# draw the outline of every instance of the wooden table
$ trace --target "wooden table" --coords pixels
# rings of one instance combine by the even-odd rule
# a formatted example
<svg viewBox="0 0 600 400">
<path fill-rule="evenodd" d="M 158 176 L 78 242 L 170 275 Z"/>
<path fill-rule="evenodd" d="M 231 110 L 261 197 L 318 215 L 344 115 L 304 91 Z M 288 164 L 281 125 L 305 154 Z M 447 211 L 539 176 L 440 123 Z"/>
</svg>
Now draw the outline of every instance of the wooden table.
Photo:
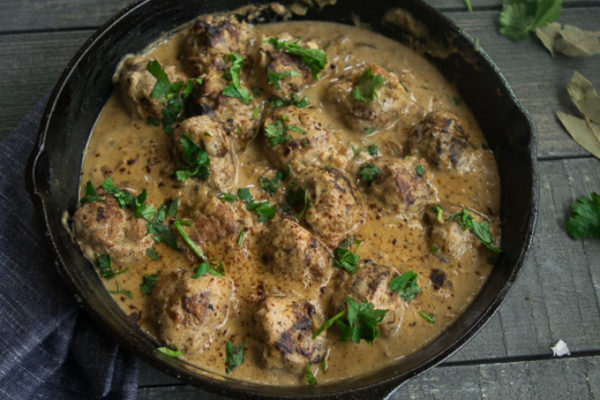
<svg viewBox="0 0 600 400">
<path fill-rule="evenodd" d="M 555 118 L 555 110 L 575 112 L 564 89 L 574 70 L 578 70 L 600 90 L 600 56 L 587 59 L 552 58 L 534 37 L 520 43 L 514 43 L 498 34 L 497 20 L 501 0 L 472 0 L 475 12 L 467 13 L 462 0 L 429 0 L 478 40 L 481 46 L 494 60 L 535 120 L 539 136 L 538 151 L 541 199 L 539 220 L 533 248 L 520 277 L 500 310 L 471 342 L 438 367 L 410 381 L 396 392 L 393 399 L 546 399 L 600 399 L 600 240 L 573 241 L 566 234 L 564 228 L 570 202 L 593 191 L 600 192 L 600 162 L 571 140 Z M 129 2 L 125 0 L 0 0 L 0 94 L 0 139 L 8 134 L 36 101 L 54 84 L 67 62 L 79 47 L 101 23 Z M 142 363 L 139 384 L 139 399 L 215 399 L 219 397 L 182 384 Z M 577 25 L 585 29 L 600 29 L 600 0 L 562 0 L 565 4 L 560 21 Z M 550 347 L 559 339 L 566 341 L 572 356 L 554 358 Z"/>
</svg>

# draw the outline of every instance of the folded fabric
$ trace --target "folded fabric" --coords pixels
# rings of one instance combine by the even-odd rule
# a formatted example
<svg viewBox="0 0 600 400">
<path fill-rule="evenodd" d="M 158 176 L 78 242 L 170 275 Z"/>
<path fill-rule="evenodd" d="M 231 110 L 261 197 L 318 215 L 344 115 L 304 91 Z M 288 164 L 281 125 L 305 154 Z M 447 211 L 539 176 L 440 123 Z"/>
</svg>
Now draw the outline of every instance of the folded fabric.
<svg viewBox="0 0 600 400">
<path fill-rule="evenodd" d="M 82 312 L 73 295 L 63 283 L 55 265 L 56 261 L 26 188 L 25 181 L 25 165 L 37 136 L 38 125 L 48 96 L 40 100 L 15 130 L 0 145 L 0 237 L 0 400 L 46 399 L 135 399 L 137 391 L 138 361 L 109 338 Z"/>
</svg>

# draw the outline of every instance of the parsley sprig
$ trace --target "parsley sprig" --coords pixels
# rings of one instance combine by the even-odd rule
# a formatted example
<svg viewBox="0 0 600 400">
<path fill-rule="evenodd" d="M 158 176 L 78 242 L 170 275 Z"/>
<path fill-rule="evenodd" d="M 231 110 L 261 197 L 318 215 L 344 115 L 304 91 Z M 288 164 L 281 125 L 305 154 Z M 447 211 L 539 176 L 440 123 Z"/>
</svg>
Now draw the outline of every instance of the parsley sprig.
<svg viewBox="0 0 600 400">
<path fill-rule="evenodd" d="M 600 196 L 592 192 L 590 197 L 581 197 L 570 205 L 573 215 L 566 223 L 566 228 L 568 233 L 573 239 L 586 238 L 600 238 Z"/>
<path fill-rule="evenodd" d="M 103 183 L 102 186 L 105 192 L 115 197 L 117 202 L 121 208 L 128 208 L 132 210 L 137 218 L 143 218 L 147 221 L 149 221 L 155 216 L 156 211 L 152 205 L 145 204 L 147 197 L 147 191 L 144 189 L 137 197 L 126 191 L 120 189 L 114 185 L 112 180 L 109 176 Z"/>
<path fill-rule="evenodd" d="M 105 202 L 104 198 L 99 197 L 94 187 L 91 182 L 92 181 L 88 181 L 85 186 L 84 189 L 84 195 L 80 200 L 80 204 L 82 205 L 86 203 L 89 203 L 97 201 L 98 202 Z"/>
<path fill-rule="evenodd" d="M 229 373 L 244 362 L 244 342 L 235 347 L 231 341 L 227 341 L 226 346 L 226 368 L 224 372 Z"/>
<path fill-rule="evenodd" d="M 371 344 L 379 336 L 379 332 L 377 326 L 384 318 L 388 310 L 382 309 L 375 309 L 374 305 L 365 300 L 360 304 L 351 297 L 346 297 L 347 312 L 344 319 L 338 319 L 335 323 L 340 335 L 341 342 L 351 340 L 355 343 L 359 343 L 361 339 Z"/>
<path fill-rule="evenodd" d="M 223 264 L 220 260 L 216 260 L 218 262 L 213 262 L 205 261 L 196 266 L 193 273 L 192 278 L 196 279 L 208 274 L 218 277 L 225 277 L 225 269 Z"/>
<path fill-rule="evenodd" d="M 272 196 L 276 193 L 279 188 L 279 184 L 284 178 L 284 173 L 278 170 L 273 178 L 261 177 L 259 180 L 260 185 L 265 192 Z"/>
<path fill-rule="evenodd" d="M 326 52 L 320 49 L 307 49 L 303 48 L 298 44 L 298 40 L 293 42 L 287 41 L 280 41 L 277 37 L 267 40 L 267 42 L 273 44 L 278 51 L 282 51 L 288 54 L 299 57 L 302 62 L 307 66 L 308 66 L 312 73 L 313 79 L 318 79 L 318 75 L 325 67 L 327 63 L 327 56 Z"/>
<path fill-rule="evenodd" d="M 244 61 L 243 57 L 238 54 L 230 52 L 223 57 L 224 61 L 231 63 L 229 67 L 225 72 L 223 76 L 226 80 L 231 81 L 231 83 L 225 87 L 222 93 L 226 96 L 240 99 L 244 104 L 250 104 L 252 97 L 251 93 L 246 89 L 241 87 L 240 82 L 240 74 Z"/>
<path fill-rule="evenodd" d="M 111 258 L 107 253 L 102 255 L 96 256 L 96 266 L 100 269 L 100 273 L 101 277 L 108 280 L 113 278 L 129 270 L 126 268 L 116 271 L 112 265 Z"/>
<path fill-rule="evenodd" d="M 248 188 L 242 188 L 238 190 L 238 198 L 243 201 L 246 205 L 247 210 L 251 211 L 256 213 L 258 217 L 258 222 L 267 222 L 276 215 L 276 205 L 271 206 L 267 201 L 263 202 L 254 202 L 251 194 Z"/>
<path fill-rule="evenodd" d="M 411 270 L 400 275 L 392 279 L 389 283 L 389 289 L 397 292 L 400 297 L 407 302 L 412 301 L 420 291 L 417 280 L 417 273 Z"/>
<path fill-rule="evenodd" d="M 170 247 L 178 250 L 177 240 L 170 226 L 163 225 L 168 214 L 171 218 L 175 218 L 178 210 L 178 199 L 176 198 L 172 200 L 168 200 L 162 205 L 158 209 L 153 219 L 147 223 L 147 232 L 152 235 L 153 240 L 158 243 L 164 243 Z"/>
<path fill-rule="evenodd" d="M 271 106 L 274 108 L 281 108 L 286 107 L 291 105 L 295 106 L 299 108 L 304 108 L 310 105 L 308 97 L 306 95 L 301 98 L 296 94 L 292 92 L 288 99 L 284 99 L 278 98 L 272 101 Z"/>
<path fill-rule="evenodd" d="M 556 20 L 560 16 L 561 6 L 561 0 L 504 0 L 503 9 L 499 15 L 500 33 L 510 39 L 514 41 L 524 40 L 530 32 L 535 31 L 536 29 Z"/>
<path fill-rule="evenodd" d="M 210 175 L 210 170 L 208 166 L 210 162 L 210 158 L 205 150 L 194 143 L 189 136 L 184 134 L 180 141 L 182 147 L 181 152 L 181 158 L 178 163 L 178 169 L 174 172 L 178 181 L 184 181 L 191 177 L 197 178 L 201 180 L 206 180 Z"/>
<path fill-rule="evenodd" d="M 378 96 L 376 91 L 379 87 L 385 83 L 385 79 L 379 75 L 374 75 L 373 70 L 369 68 L 361 74 L 354 86 L 351 92 L 352 97 L 357 100 L 363 102 L 367 103 L 372 102 Z"/>
<path fill-rule="evenodd" d="M 461 212 L 457 212 L 450 215 L 448 219 L 459 223 L 464 230 L 469 230 L 489 249 L 495 252 L 501 252 L 501 250 L 494 246 L 494 241 L 487 222 L 483 222 L 479 223 L 473 219 L 467 210 L 463 208 Z"/>
<path fill-rule="evenodd" d="M 157 284 L 160 271 L 157 272 L 153 274 L 147 274 L 143 275 L 142 283 L 139 286 L 141 294 L 150 295 L 153 289 Z"/>
<path fill-rule="evenodd" d="M 313 386 L 317 384 L 317 381 L 311 369 L 312 365 L 313 364 L 309 361 L 304 370 L 304 372 L 305 378 L 308 385 Z"/>
<path fill-rule="evenodd" d="M 355 273 L 357 269 L 357 264 L 360 257 L 356 253 L 359 247 L 362 242 L 361 240 L 356 241 L 352 235 L 350 238 L 346 239 L 335 249 L 334 254 L 334 265 L 347 271 L 351 274 Z M 357 244 L 356 245 L 353 251 L 349 249 L 353 244 Z"/>
<path fill-rule="evenodd" d="M 287 123 L 287 116 L 281 116 L 280 119 L 276 120 L 272 123 L 267 125 L 265 128 L 265 134 L 271 146 L 283 143 L 293 139 L 289 136 L 286 136 L 288 131 L 292 131 L 303 134 L 307 134 L 305 130 L 299 127 L 292 124 Z"/>
</svg>

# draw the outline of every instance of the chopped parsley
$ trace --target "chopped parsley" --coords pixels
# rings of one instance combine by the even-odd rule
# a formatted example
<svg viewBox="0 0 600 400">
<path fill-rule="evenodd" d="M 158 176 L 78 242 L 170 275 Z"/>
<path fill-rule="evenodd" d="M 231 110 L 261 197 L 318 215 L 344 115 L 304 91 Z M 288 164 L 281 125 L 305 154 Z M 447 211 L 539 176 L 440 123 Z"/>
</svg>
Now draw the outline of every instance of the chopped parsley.
<svg viewBox="0 0 600 400">
<path fill-rule="evenodd" d="M 248 188 L 242 188 L 238 190 L 238 198 L 243 201 L 246 205 L 246 210 L 252 211 L 256 213 L 258 217 L 258 222 L 267 222 L 276 215 L 276 205 L 271 206 L 268 202 L 254 202 L 251 194 Z"/>
<path fill-rule="evenodd" d="M 600 196 L 592 192 L 590 198 L 583 196 L 571 204 L 571 208 L 573 215 L 568 220 L 566 224 L 566 229 L 570 237 L 574 239 L 585 238 L 600 238 Z"/>
<path fill-rule="evenodd" d="M 335 249 L 334 254 L 334 265 L 347 271 L 351 274 L 355 273 L 357 269 L 357 265 L 359 257 L 356 253 L 359 247 L 362 242 L 361 240 L 356 241 L 351 235 L 350 238 L 345 240 Z M 356 246 L 352 252 L 349 248 L 354 244 L 356 244 Z"/>
<path fill-rule="evenodd" d="M 91 182 L 92 181 L 88 181 L 85 186 L 84 189 L 84 195 L 80 200 L 80 204 L 82 205 L 86 203 L 89 203 L 97 201 L 100 202 L 104 202 L 106 201 L 102 198 L 98 197 L 97 193 L 94 187 Z"/>
<path fill-rule="evenodd" d="M 245 233 L 242 229 L 238 235 L 237 242 L 237 246 L 240 247 L 241 247 L 244 239 Z"/>
<path fill-rule="evenodd" d="M 281 108 L 286 107 L 291 105 L 295 106 L 299 108 L 306 108 L 309 104 L 309 100 L 306 95 L 301 98 L 299 98 L 297 94 L 293 93 L 287 100 L 279 98 L 272 101 L 271 106 L 274 108 Z"/>
<path fill-rule="evenodd" d="M 259 107 L 255 107 L 253 111 L 251 119 L 256 120 L 257 120 L 260 114 L 260 109 Z"/>
<path fill-rule="evenodd" d="M 312 338 L 313 340 L 317 338 L 322 332 L 326 330 L 334 324 L 337 320 L 341 318 L 346 314 L 346 310 L 343 310 L 329 319 L 320 327 L 313 333 Z"/>
<path fill-rule="evenodd" d="M 183 356 L 183 352 L 179 350 L 173 350 L 166 347 L 158 347 L 157 350 L 162 353 L 170 357 L 177 358 L 179 358 L 182 354 Z"/>
<path fill-rule="evenodd" d="M 293 210 L 297 211 L 296 218 L 300 220 L 303 218 L 308 208 L 309 201 L 308 200 L 308 194 L 307 190 L 302 187 L 296 187 L 297 183 L 295 179 L 287 186 L 286 191 L 285 202 L 284 209 Z"/>
<path fill-rule="evenodd" d="M 298 41 L 292 42 L 280 41 L 277 37 L 268 40 L 267 42 L 273 44 L 276 50 L 284 52 L 291 55 L 296 56 L 307 66 L 311 69 L 312 75 L 314 79 L 318 79 L 318 73 L 324 69 L 327 63 L 327 56 L 326 52 L 320 49 L 306 49 L 298 45 Z"/>
<path fill-rule="evenodd" d="M 224 61 L 232 63 L 222 76 L 226 79 L 232 82 L 225 87 L 222 93 L 226 96 L 240 99 L 244 104 L 250 104 L 252 97 L 251 93 L 246 89 L 241 87 L 240 82 L 240 73 L 244 62 L 243 57 L 235 53 L 230 52 L 223 57 Z"/>
<path fill-rule="evenodd" d="M 237 194 L 240 200 L 247 203 L 247 202 L 251 202 L 253 199 L 249 189 L 247 188 L 239 188 Z"/>
<path fill-rule="evenodd" d="M 194 143 L 190 138 L 190 137 L 184 134 L 180 141 L 182 147 L 181 150 L 181 158 L 179 161 L 178 169 L 174 172 L 178 181 L 184 181 L 191 177 L 194 177 L 202 180 L 206 180 L 209 177 L 210 173 L 208 166 L 210 159 L 206 151 Z"/>
<path fill-rule="evenodd" d="M 436 214 L 436 219 L 439 223 L 443 223 L 443 210 L 441 206 L 439 205 L 435 205 L 432 209 Z"/>
<path fill-rule="evenodd" d="M 143 278 L 142 282 L 139 287 L 141 293 L 146 295 L 150 295 L 153 289 L 157 284 L 160 271 L 153 274 L 147 274 L 143 275 Z"/>
<path fill-rule="evenodd" d="M 273 86 L 276 90 L 281 90 L 281 85 L 280 87 L 279 81 L 287 77 L 293 77 L 298 76 L 301 74 L 297 71 L 286 71 L 281 73 L 273 72 L 268 72 L 267 76 L 269 84 Z"/>
<path fill-rule="evenodd" d="M 235 368 L 243 363 L 244 359 L 244 342 L 235 347 L 231 341 L 227 341 L 226 346 L 226 367 L 225 372 L 229 373 L 235 369 Z"/>
<path fill-rule="evenodd" d="M 192 223 L 188 221 L 184 221 L 182 220 L 176 219 L 174 223 L 175 228 L 183 240 L 197 257 L 202 260 L 204 260 L 205 256 L 201 248 L 192 240 L 184 229 L 182 225 L 192 225 Z"/>
<path fill-rule="evenodd" d="M 304 370 L 305 378 L 308 384 L 308 385 L 313 386 L 317 384 L 317 381 L 311 369 L 313 363 L 309 362 L 306 366 Z"/>
<path fill-rule="evenodd" d="M 425 166 L 421 164 L 420 164 L 416 166 L 416 174 L 421 177 L 422 177 L 425 171 Z"/>
<path fill-rule="evenodd" d="M 435 317 L 433 314 L 429 313 L 419 310 L 417 313 L 429 323 L 433 323 L 432 324 L 436 322 Z"/>
<path fill-rule="evenodd" d="M 176 216 L 178 207 L 178 200 L 177 198 L 173 200 L 168 200 L 162 205 L 158 209 L 154 217 L 151 221 L 148 221 L 147 230 L 152 236 L 153 240 L 158 243 L 162 242 L 172 248 L 177 250 L 179 249 L 176 238 L 171 228 L 162 224 L 165 222 L 167 214 L 173 218 Z"/>
<path fill-rule="evenodd" d="M 351 340 L 355 343 L 359 343 L 361 339 L 371 344 L 379 336 L 379 332 L 377 326 L 384 318 L 388 310 L 382 309 L 375 309 L 373 304 L 366 301 L 360 303 L 348 296 L 346 299 L 347 312 L 345 318 L 336 320 L 336 326 L 340 334 L 340 340 L 343 342 Z"/>
<path fill-rule="evenodd" d="M 127 268 L 119 270 L 120 271 L 115 270 L 112 266 L 111 260 L 109 254 L 104 254 L 96 257 L 96 265 L 100 270 L 100 274 L 102 278 L 107 279 L 112 279 L 118 275 L 123 273 L 127 271 Z"/>
<path fill-rule="evenodd" d="M 377 145 L 369 145 L 368 147 L 367 145 L 367 150 L 368 154 L 374 157 L 378 155 L 379 153 L 379 149 Z"/>
<path fill-rule="evenodd" d="M 222 192 L 218 196 L 219 199 L 226 202 L 233 203 L 236 199 L 236 195 Z"/>
<path fill-rule="evenodd" d="M 260 186 L 261 184 L 262 189 L 270 195 L 274 195 L 279 188 L 279 182 L 283 181 L 284 175 L 282 171 L 277 171 L 274 177 L 272 178 L 261 177 L 259 180 Z"/>
<path fill-rule="evenodd" d="M 118 281 L 114 281 L 116 282 L 116 290 L 110 290 L 109 293 L 114 294 L 121 294 L 126 296 L 131 299 L 133 299 L 133 295 L 130 291 L 121 289 L 120 285 Z"/>
<path fill-rule="evenodd" d="M 214 262 L 205 261 L 195 267 L 194 272 L 191 279 L 196 279 L 208 274 L 218 277 L 225 277 L 225 269 L 223 263 L 218 259 L 218 264 Z"/>
<path fill-rule="evenodd" d="M 327 372 L 326 356 L 322 356 L 320 364 L 321 365 L 321 369 L 324 373 Z"/>
<path fill-rule="evenodd" d="M 108 194 L 113 195 L 121 208 L 135 208 L 135 197 L 131 193 L 124 191 L 120 190 L 117 186 L 114 185 L 112 179 L 109 177 L 104 180 L 102 187 Z"/>
<path fill-rule="evenodd" d="M 438 253 L 439 249 L 437 245 L 433 245 L 430 250 L 431 254 L 435 254 L 434 255 Z"/>
<path fill-rule="evenodd" d="M 400 275 L 396 277 L 389 282 L 389 289 L 397 292 L 400 297 L 407 302 L 412 301 L 420 291 L 417 280 L 417 273 L 411 270 Z"/>
<path fill-rule="evenodd" d="M 386 82 L 383 77 L 379 75 L 374 75 L 373 71 L 370 67 L 359 77 L 353 88 L 351 92 L 352 97 L 356 100 L 367 103 L 372 102 L 377 96 L 376 90 Z"/>
<path fill-rule="evenodd" d="M 142 218 L 149 222 L 151 221 L 156 213 L 156 211 L 153 206 L 144 203 L 147 197 L 147 193 L 146 189 L 143 189 L 140 195 L 134 198 L 134 211 L 136 218 Z"/>
<path fill-rule="evenodd" d="M 155 248 L 151 247 L 150 247 L 146 249 L 145 253 L 151 260 L 156 261 L 160 259 L 161 257 L 160 253 L 159 255 Z"/>
<path fill-rule="evenodd" d="M 372 182 L 377 176 L 380 170 L 380 168 L 376 167 L 370 163 L 369 163 L 362 165 L 359 171 L 360 178 L 362 182 L 368 183 Z"/>
<path fill-rule="evenodd" d="M 369 135 L 375 132 L 376 130 L 376 128 L 370 127 L 365 127 L 363 130 L 365 134 Z"/>
<path fill-rule="evenodd" d="M 306 134 L 306 131 L 299 127 L 291 124 L 288 124 L 287 127 L 288 130 L 294 131 L 298 133 L 305 134 Z"/>
<path fill-rule="evenodd" d="M 265 133 L 269 141 L 271 146 L 276 146 L 274 145 L 280 144 L 292 139 L 291 137 L 285 135 L 287 130 L 281 120 L 275 120 L 273 124 L 268 124 L 265 128 Z"/>
<path fill-rule="evenodd" d="M 463 208 L 461 212 L 454 213 L 449 216 L 449 219 L 457 222 L 465 230 L 469 229 L 487 248 L 495 252 L 501 252 L 501 250 L 494 246 L 494 241 L 490 231 L 489 226 L 487 222 L 483 222 L 479 223 L 473 219 L 473 218 L 466 209 Z"/>
</svg>

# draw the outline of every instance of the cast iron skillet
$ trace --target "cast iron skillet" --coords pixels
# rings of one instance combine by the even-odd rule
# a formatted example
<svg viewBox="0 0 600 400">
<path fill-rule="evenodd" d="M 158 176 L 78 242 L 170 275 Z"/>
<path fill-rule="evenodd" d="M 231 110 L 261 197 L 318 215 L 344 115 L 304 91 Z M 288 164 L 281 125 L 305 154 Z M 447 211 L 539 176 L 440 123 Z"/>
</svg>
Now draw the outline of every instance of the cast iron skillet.
<svg viewBox="0 0 600 400">
<path fill-rule="evenodd" d="M 472 109 L 497 159 L 502 182 L 502 250 L 489 279 L 477 297 L 462 316 L 436 340 L 421 350 L 380 371 L 334 384 L 285 388 L 246 383 L 195 368 L 156 352 L 157 342 L 132 324 L 104 288 L 94 269 L 72 241 L 60 220 L 65 209 L 72 213 L 76 210 L 83 153 L 91 128 L 112 90 L 111 77 L 119 60 L 126 54 L 139 51 L 166 32 L 200 14 L 228 10 L 244 5 L 246 1 L 144 0 L 125 9 L 107 23 L 90 38 L 70 62 L 53 92 L 40 125 L 39 139 L 34 150 L 31 176 L 35 201 L 47 227 L 52 244 L 60 261 L 58 270 L 78 296 L 86 312 L 114 338 L 135 354 L 155 367 L 186 382 L 216 393 L 239 398 L 280 398 L 307 397 L 357 399 L 384 398 L 409 379 L 436 365 L 459 348 L 484 325 L 500 305 L 517 276 L 531 243 L 538 209 L 538 202 L 535 129 L 526 110 L 521 106 L 505 80 L 487 55 L 463 32 L 436 10 L 419 0 L 339 0 L 337 5 L 310 9 L 306 16 L 296 18 L 334 21 L 351 24 L 353 12 L 376 31 L 405 43 L 434 49 L 434 42 L 455 50 L 444 58 L 428 57 L 450 80 L 455 82 L 463 98 Z M 429 29 L 429 37 L 419 37 L 407 30 L 382 23 L 386 10 L 401 6 Z M 267 22 L 279 20 L 277 15 L 268 11 L 261 14 Z M 253 4 L 266 4 L 265 0 L 256 0 Z"/>
</svg>

